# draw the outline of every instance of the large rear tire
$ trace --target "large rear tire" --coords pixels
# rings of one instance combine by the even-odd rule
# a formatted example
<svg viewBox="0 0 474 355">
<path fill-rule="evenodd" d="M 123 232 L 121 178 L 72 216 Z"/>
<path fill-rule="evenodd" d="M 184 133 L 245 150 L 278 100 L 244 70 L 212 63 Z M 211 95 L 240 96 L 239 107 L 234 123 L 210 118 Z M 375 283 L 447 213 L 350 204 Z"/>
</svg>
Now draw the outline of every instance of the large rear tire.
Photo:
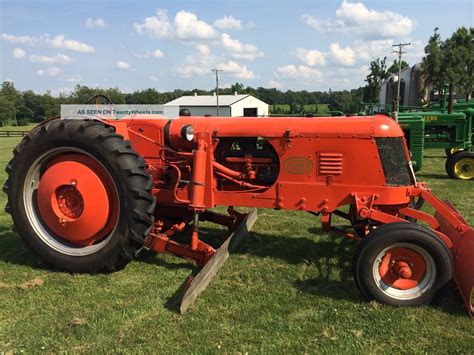
<svg viewBox="0 0 474 355">
<path fill-rule="evenodd" d="M 354 257 L 354 274 L 355 280 L 362 294 L 369 300 L 376 300 L 384 304 L 399 306 L 418 306 L 430 303 L 435 293 L 453 277 L 453 263 L 450 251 L 441 239 L 432 231 L 422 226 L 407 222 L 398 222 L 383 225 L 374 230 L 360 242 Z"/>
<path fill-rule="evenodd" d="M 146 237 L 152 225 L 155 202 L 151 193 L 152 179 L 145 169 L 145 162 L 120 135 L 116 134 L 114 128 L 101 122 L 90 120 L 59 120 L 50 121 L 33 129 L 14 149 L 14 157 L 7 166 L 8 179 L 5 184 L 4 189 L 8 196 L 6 211 L 12 215 L 16 229 L 29 248 L 54 269 L 72 272 L 111 272 L 123 268 L 142 248 Z"/>
</svg>

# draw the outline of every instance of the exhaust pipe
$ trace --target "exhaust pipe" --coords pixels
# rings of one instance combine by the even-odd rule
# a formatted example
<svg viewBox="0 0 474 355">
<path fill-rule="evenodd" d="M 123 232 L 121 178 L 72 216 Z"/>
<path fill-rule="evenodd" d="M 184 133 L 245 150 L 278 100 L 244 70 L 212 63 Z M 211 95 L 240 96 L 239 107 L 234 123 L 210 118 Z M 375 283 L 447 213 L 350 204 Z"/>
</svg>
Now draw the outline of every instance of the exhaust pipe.
<svg viewBox="0 0 474 355">
<path fill-rule="evenodd" d="M 448 108 L 448 114 L 450 114 L 452 113 L 453 105 L 453 85 L 451 82 L 449 85 Z"/>
</svg>

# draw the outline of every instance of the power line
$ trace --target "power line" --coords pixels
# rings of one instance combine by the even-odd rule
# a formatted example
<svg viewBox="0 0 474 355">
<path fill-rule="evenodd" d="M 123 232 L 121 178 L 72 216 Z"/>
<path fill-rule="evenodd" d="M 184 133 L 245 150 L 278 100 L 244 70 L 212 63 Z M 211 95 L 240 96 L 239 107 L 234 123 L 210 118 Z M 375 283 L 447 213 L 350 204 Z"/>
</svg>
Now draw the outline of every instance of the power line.
<svg viewBox="0 0 474 355">
<path fill-rule="evenodd" d="M 392 45 L 392 47 L 396 47 L 399 49 L 394 50 L 394 53 L 397 54 L 398 58 L 398 72 L 397 89 L 397 93 L 396 102 L 393 114 L 394 119 L 398 122 L 398 115 L 400 103 L 400 95 L 401 73 L 401 66 L 402 54 L 407 53 L 403 51 L 403 47 L 411 45 L 411 43 L 399 43 L 397 44 Z"/>
<path fill-rule="evenodd" d="M 219 114 L 219 72 L 223 72 L 223 70 L 215 68 L 216 69 L 211 69 L 212 72 L 215 72 L 216 82 L 216 93 L 217 107 L 216 111 L 217 113 L 216 115 L 218 118 Z"/>
</svg>

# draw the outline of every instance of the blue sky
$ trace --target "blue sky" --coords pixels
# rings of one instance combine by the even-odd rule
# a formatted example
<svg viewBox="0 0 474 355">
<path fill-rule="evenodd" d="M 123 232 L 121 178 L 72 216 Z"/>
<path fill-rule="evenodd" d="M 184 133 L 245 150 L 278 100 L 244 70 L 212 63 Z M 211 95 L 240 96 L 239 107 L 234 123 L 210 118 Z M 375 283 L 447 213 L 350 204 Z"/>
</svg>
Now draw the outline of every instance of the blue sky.
<svg viewBox="0 0 474 355">
<path fill-rule="evenodd" d="M 354 88 L 363 85 L 370 61 L 379 56 L 394 58 L 391 45 L 400 41 L 412 41 L 405 59 L 412 65 L 421 59 L 426 42 L 435 27 L 439 27 L 443 38 L 451 34 L 458 26 L 474 26 L 473 0 L 447 1 L 322 1 L 246 1 L 41 1 L 0 1 L 1 16 L 0 29 L 0 80 L 12 80 L 19 90 L 49 91 L 56 95 L 60 92 L 68 92 L 77 84 L 102 87 L 117 87 L 126 92 L 152 87 L 163 92 L 174 89 L 211 88 L 215 84 L 210 68 L 222 68 L 221 82 L 223 86 L 229 86 L 237 81 L 250 86 L 276 87 L 280 89 L 333 90 Z"/>
</svg>

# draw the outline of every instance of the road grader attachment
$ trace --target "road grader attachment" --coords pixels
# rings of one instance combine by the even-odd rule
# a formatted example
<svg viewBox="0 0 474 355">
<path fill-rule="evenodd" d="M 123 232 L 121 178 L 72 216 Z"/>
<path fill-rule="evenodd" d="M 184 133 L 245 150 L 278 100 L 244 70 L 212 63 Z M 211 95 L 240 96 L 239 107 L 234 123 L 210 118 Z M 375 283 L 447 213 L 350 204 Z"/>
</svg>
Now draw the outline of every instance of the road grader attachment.
<svg viewBox="0 0 474 355">
<path fill-rule="evenodd" d="M 453 277 L 469 312 L 473 311 L 471 302 L 474 283 L 474 231 L 450 203 L 439 201 L 425 184 L 416 180 L 402 131 L 396 122 L 383 115 L 364 117 L 273 118 L 181 117 L 169 120 L 158 117 L 134 115 L 118 120 L 102 120 L 92 117 L 52 119 L 34 128 L 14 150 L 14 157 L 7 166 L 8 178 L 3 190 L 9 195 L 6 209 L 12 216 L 17 230 L 29 247 L 53 268 L 73 272 L 110 272 L 122 268 L 143 248 L 192 260 L 204 269 L 185 286 L 185 294 L 180 310 L 186 311 L 251 227 L 256 218 L 256 210 L 244 215 L 233 208 L 238 207 L 296 210 L 320 216 L 323 229 L 359 241 L 354 257 L 354 280 L 364 297 L 390 305 L 415 306 L 429 303 L 439 289 L 449 282 Z M 226 226 L 232 235 L 220 248 L 205 239 L 199 225 L 202 220 Z M 350 227 L 333 226 L 332 215 L 347 219 Z M 432 215 L 420 209 L 425 202 L 437 212 Z M 227 213 L 216 213 L 215 206 L 227 206 Z"/>
</svg>

